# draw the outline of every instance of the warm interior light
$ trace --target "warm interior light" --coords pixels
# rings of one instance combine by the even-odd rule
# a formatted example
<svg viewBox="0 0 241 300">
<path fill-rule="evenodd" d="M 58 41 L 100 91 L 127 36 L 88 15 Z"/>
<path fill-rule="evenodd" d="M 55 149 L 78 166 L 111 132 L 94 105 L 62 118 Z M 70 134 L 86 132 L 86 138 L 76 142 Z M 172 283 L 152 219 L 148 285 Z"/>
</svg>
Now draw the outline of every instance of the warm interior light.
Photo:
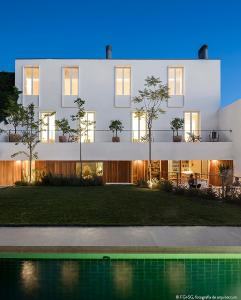
<svg viewBox="0 0 241 300">
<path fill-rule="evenodd" d="M 21 160 L 16 160 L 16 162 L 15 160 L 16 164 L 21 164 Z"/>
</svg>

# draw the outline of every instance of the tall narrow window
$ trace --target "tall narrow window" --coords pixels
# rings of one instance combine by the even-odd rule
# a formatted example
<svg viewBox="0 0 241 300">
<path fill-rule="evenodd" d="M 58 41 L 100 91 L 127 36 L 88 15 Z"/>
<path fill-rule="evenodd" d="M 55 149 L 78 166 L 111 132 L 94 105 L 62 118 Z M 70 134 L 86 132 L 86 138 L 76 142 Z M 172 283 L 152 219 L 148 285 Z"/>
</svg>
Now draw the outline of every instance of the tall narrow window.
<svg viewBox="0 0 241 300">
<path fill-rule="evenodd" d="M 55 113 L 48 112 L 44 112 L 40 114 L 40 117 L 43 123 L 42 122 L 41 135 L 41 142 L 46 143 L 54 143 L 55 141 Z"/>
<path fill-rule="evenodd" d="M 181 67 L 169 67 L 168 70 L 168 80 L 169 94 L 170 96 L 179 95 L 183 95 L 183 68 Z"/>
<path fill-rule="evenodd" d="M 82 118 L 81 125 L 83 129 L 82 134 L 81 141 L 85 143 L 90 143 L 94 142 L 94 138 L 95 120 L 95 113 L 93 112 L 86 112 L 84 117 Z"/>
<path fill-rule="evenodd" d="M 116 96 L 129 96 L 131 93 L 131 69 L 128 67 L 116 67 L 115 70 L 115 92 Z"/>
<path fill-rule="evenodd" d="M 136 112 L 133 112 L 132 115 L 132 141 L 135 142 L 144 142 L 147 134 L 146 119 L 146 115 L 141 115 Z"/>
<path fill-rule="evenodd" d="M 186 112 L 184 113 L 184 117 L 185 125 L 184 123 L 185 135 L 185 140 L 187 141 L 191 141 L 193 136 L 194 139 L 196 137 L 200 137 L 200 116 L 199 112 Z"/>
<path fill-rule="evenodd" d="M 28 95 L 29 96 L 33 95 L 34 96 L 38 96 L 39 94 L 39 67 L 34 67 L 30 66 L 28 67 L 24 67 L 24 95 Z"/>
<path fill-rule="evenodd" d="M 78 76 L 79 72 L 78 67 L 65 67 L 64 70 L 64 95 L 69 96 L 77 96 L 79 87 L 78 88 L 79 83 Z"/>
</svg>

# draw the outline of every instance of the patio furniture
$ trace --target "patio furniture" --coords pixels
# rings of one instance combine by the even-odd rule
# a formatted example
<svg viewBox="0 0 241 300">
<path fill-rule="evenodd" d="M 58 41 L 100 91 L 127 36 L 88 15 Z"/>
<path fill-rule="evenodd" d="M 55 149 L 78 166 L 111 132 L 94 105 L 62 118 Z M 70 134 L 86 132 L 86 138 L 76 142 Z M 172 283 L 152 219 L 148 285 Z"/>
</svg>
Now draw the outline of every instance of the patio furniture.
<svg viewBox="0 0 241 300">
<path fill-rule="evenodd" d="M 219 135 L 218 131 L 211 131 L 209 135 L 209 138 L 210 142 L 218 142 L 219 140 Z"/>
</svg>

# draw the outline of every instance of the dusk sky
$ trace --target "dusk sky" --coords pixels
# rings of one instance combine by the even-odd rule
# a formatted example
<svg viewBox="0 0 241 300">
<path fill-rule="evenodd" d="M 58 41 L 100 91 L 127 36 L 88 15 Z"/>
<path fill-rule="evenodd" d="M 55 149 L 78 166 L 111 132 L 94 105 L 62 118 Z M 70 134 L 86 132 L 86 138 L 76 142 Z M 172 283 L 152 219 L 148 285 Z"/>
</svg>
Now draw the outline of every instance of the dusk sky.
<svg viewBox="0 0 241 300">
<path fill-rule="evenodd" d="M 28 0 L 16 1 L 1 1 L 0 12 L 0 34 L 1 38 L 0 51 L 0 71 L 14 71 L 14 58 L 103 58 L 105 54 L 105 44 L 113 44 L 113 58 L 196 58 L 198 48 L 205 43 L 209 45 L 209 58 L 220 58 L 222 62 L 222 106 L 241 98 L 241 1 L 237 0 L 224 1 L 220 0 L 187 0 L 157 1 L 123 0 L 87 1 L 75 0 L 63 1 L 51 0 L 32 1 Z"/>
</svg>

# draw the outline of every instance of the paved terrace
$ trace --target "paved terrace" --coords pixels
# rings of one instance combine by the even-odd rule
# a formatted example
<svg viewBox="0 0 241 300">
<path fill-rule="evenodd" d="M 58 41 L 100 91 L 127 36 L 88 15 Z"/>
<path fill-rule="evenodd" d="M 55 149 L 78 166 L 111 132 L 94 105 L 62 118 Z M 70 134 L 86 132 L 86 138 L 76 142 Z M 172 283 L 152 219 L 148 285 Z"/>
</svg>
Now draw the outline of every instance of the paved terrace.
<svg viewBox="0 0 241 300">
<path fill-rule="evenodd" d="M 145 249 L 142 251 L 150 251 L 174 249 L 189 249 L 201 248 L 208 251 L 211 249 L 223 251 L 241 252 L 241 227 L 210 227 L 202 226 L 185 227 L 146 226 L 142 227 L 0 227 L 0 251 L 29 251 L 29 249 L 42 249 L 41 251 L 48 249 L 57 249 L 57 251 L 63 251 L 60 249 L 73 249 L 81 251 L 93 249 L 97 251 L 103 249 L 107 250 L 114 249 L 127 249 L 124 251 Z"/>
</svg>

